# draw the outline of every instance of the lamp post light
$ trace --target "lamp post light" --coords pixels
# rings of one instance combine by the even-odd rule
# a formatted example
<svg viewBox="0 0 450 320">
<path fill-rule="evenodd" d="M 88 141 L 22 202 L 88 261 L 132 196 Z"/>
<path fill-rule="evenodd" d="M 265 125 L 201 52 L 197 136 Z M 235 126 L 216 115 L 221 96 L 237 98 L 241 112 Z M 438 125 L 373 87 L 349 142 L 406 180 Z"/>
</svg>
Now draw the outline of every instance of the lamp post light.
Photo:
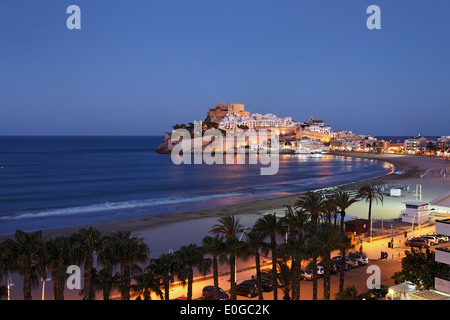
<svg viewBox="0 0 450 320">
<path fill-rule="evenodd" d="M 54 280 L 54 278 L 50 277 L 52 278 L 44 278 L 46 279 L 40 278 L 40 282 L 41 280 L 43 284 L 42 285 L 42 295 L 41 299 L 44 300 L 45 300 L 45 284 L 46 282 Z"/>
<path fill-rule="evenodd" d="M 8 277 L 7 286 L 8 301 L 9 299 L 10 301 L 10 288 L 14 286 L 14 284 L 11 279 L 12 278 Z"/>
<path fill-rule="evenodd" d="M 237 256 L 235 256 L 234 274 L 235 276 L 235 282 L 236 284 L 237 268 Z M 245 228 L 242 232 L 239 238 L 239 240 L 240 242 L 245 232 L 248 228 L 249 227 L 245 227 Z"/>
</svg>

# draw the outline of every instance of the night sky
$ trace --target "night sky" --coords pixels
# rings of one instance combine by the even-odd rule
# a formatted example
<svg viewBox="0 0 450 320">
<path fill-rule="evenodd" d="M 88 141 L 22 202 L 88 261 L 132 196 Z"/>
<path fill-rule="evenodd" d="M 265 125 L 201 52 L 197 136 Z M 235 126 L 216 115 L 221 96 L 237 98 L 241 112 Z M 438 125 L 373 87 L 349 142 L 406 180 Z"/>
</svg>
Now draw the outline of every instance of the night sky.
<svg viewBox="0 0 450 320">
<path fill-rule="evenodd" d="M 290 116 L 297 121 L 308 120 L 310 116 L 323 120 L 334 129 L 374 135 L 448 135 L 450 114 L 450 1 L 446 0 L 369 0 L 252 0 L 133 0 L 129 1 L 71 0 L 0 0 L 0 135 L 161 135 L 177 123 L 186 123 L 204 119 L 209 108 L 220 102 L 243 103 L 250 112 L 273 113 L 281 117 Z M 70 30 L 66 27 L 67 7 L 74 4 L 81 8 L 81 30 Z M 374 4 L 381 8 L 381 30 L 370 30 L 366 27 L 367 7 Z"/>
</svg>

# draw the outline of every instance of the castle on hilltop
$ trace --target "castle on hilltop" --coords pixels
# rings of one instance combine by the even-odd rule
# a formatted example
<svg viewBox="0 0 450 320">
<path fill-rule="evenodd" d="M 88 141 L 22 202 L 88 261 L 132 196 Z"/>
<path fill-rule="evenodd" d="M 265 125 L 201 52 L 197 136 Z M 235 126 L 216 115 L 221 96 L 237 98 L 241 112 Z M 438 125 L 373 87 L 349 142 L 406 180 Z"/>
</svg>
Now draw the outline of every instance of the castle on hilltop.
<svg viewBox="0 0 450 320">
<path fill-rule="evenodd" d="M 184 129 L 189 131 L 192 137 L 200 136 L 209 129 L 219 129 L 223 136 L 231 136 L 235 134 L 239 134 L 242 130 L 254 130 L 258 132 L 270 131 L 275 133 L 278 137 L 280 150 L 293 153 L 300 153 L 323 152 L 330 149 L 335 150 L 369 150 L 380 152 L 387 150 L 390 146 L 389 141 L 379 140 L 371 136 L 355 134 L 350 131 L 336 131 L 332 130 L 331 126 L 325 124 L 323 120 L 316 120 L 311 116 L 308 121 L 295 122 L 291 117 L 280 117 L 271 113 L 264 114 L 254 113 L 245 110 L 244 104 L 232 103 L 216 103 L 215 108 L 209 108 L 205 120 L 196 120 L 188 125 L 180 124 L 173 126 L 173 130 L 180 129 Z M 180 140 L 172 141 L 170 132 L 166 132 L 163 141 L 157 149 L 157 152 L 164 153 L 169 153 Z M 265 141 L 259 142 L 256 149 L 265 147 Z M 248 144 L 245 148 L 252 148 Z"/>
<path fill-rule="evenodd" d="M 227 116 L 227 114 L 235 114 L 239 116 L 247 116 L 245 117 L 251 116 L 249 112 L 244 110 L 244 105 L 242 104 L 230 103 L 217 103 L 215 108 L 210 108 L 208 112 L 207 111 L 207 116 L 206 120 L 211 122 L 220 123 L 221 120 Z"/>
</svg>

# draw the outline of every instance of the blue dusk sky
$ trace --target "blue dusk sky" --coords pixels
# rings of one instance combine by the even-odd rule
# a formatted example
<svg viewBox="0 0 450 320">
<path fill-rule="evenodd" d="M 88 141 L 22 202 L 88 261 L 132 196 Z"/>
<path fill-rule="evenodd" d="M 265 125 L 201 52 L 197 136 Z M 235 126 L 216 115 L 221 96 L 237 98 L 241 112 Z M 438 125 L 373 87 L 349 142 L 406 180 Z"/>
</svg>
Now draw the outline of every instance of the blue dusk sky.
<svg viewBox="0 0 450 320">
<path fill-rule="evenodd" d="M 307 120 L 310 116 L 323 120 L 334 129 L 374 135 L 448 135 L 450 114 L 450 0 L 251 0 L 132 0 L 128 1 L 72 0 L 0 0 L 0 135 L 161 135 L 177 123 L 186 123 L 204 119 L 209 108 L 220 102 L 243 103 L 249 112 L 273 113 L 281 117 L 290 116 L 297 121 Z M 368 6 L 375 4 L 381 8 L 381 30 L 369 30 L 366 25 Z M 81 30 L 70 30 L 66 27 L 67 9 L 72 4 L 81 8 Z"/>
</svg>

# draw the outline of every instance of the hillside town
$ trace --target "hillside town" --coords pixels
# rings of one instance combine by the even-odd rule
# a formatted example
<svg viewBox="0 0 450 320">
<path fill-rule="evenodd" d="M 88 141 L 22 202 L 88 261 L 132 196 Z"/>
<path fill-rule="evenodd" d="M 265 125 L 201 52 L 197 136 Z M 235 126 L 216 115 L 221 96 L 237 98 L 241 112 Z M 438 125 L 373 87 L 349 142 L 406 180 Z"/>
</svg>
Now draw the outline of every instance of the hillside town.
<svg viewBox="0 0 450 320">
<path fill-rule="evenodd" d="M 201 134 L 209 129 L 219 129 L 224 136 L 235 134 L 240 130 L 253 130 L 258 131 L 264 129 L 276 132 L 279 143 L 276 147 L 280 153 L 293 153 L 304 154 L 325 153 L 331 151 L 360 151 L 374 153 L 388 153 L 421 154 L 446 157 L 450 157 L 450 136 L 432 137 L 417 136 L 408 138 L 403 141 L 394 141 L 387 139 L 381 139 L 372 135 L 360 134 L 344 130 L 334 130 L 322 120 L 317 120 L 310 116 L 308 121 L 295 121 L 290 117 L 280 117 L 271 113 L 263 114 L 246 112 L 244 104 L 230 103 L 217 103 L 214 108 L 209 108 L 205 119 L 191 122 L 187 125 L 179 124 L 173 126 L 173 130 L 182 128 L 194 133 Z M 170 141 L 171 134 L 167 132 L 157 152 L 168 153 L 178 141 Z M 268 148 L 270 144 L 266 141 L 259 141 L 251 145 L 234 145 L 235 148 L 243 147 L 250 151 L 257 151 L 263 148 Z"/>
</svg>

